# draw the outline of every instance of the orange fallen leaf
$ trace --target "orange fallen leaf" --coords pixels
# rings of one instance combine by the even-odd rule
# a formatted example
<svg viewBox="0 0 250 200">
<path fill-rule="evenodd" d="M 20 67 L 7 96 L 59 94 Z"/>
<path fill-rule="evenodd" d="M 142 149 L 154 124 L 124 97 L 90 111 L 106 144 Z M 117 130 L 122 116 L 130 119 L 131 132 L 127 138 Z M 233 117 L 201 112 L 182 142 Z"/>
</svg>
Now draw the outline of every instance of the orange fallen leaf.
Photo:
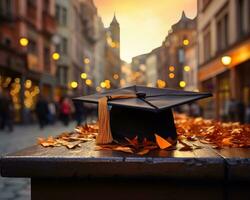
<svg viewBox="0 0 250 200">
<path fill-rule="evenodd" d="M 112 149 L 112 150 L 125 152 L 128 153 L 132 153 L 133 154 L 134 153 L 132 149 L 129 147 L 125 147 L 119 146 L 117 147 Z"/>
<path fill-rule="evenodd" d="M 172 146 L 172 144 L 168 142 L 168 141 L 156 134 L 155 135 L 155 136 L 157 144 L 160 148 L 161 149 L 165 149 L 171 146 Z"/>
<path fill-rule="evenodd" d="M 145 155 L 149 153 L 150 151 L 150 149 L 144 149 L 140 151 L 136 154 L 139 155 Z"/>
</svg>

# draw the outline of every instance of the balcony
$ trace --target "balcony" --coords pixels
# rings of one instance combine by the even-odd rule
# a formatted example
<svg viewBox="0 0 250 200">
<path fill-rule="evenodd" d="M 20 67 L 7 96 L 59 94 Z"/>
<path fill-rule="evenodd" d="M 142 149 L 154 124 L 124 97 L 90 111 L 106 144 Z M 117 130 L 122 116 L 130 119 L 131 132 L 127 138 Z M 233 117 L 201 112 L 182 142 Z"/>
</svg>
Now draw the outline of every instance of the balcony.
<svg viewBox="0 0 250 200">
<path fill-rule="evenodd" d="M 14 71 L 21 72 L 23 72 L 25 69 L 26 62 L 25 61 L 25 56 L 20 53 L 19 53 L 15 50 L 2 45 L 0 45 L 0 67 L 7 68 L 5 69 L 10 69 Z"/>
<path fill-rule="evenodd" d="M 56 23 L 55 18 L 48 13 L 49 12 L 44 11 L 43 14 L 43 28 L 44 32 L 50 35 L 53 35 L 55 33 L 56 29 Z"/>
</svg>

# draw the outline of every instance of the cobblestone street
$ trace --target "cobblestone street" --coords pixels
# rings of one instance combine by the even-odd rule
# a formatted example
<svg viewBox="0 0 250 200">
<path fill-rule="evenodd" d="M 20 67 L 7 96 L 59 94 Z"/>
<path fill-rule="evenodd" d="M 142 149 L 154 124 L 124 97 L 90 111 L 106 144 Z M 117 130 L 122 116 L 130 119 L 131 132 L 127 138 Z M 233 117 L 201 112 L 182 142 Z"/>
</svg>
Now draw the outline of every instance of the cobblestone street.
<svg viewBox="0 0 250 200">
<path fill-rule="evenodd" d="M 6 131 L 0 131 L 0 151 L 1 155 L 4 154 L 13 152 L 21 149 L 35 144 L 37 137 L 45 137 L 51 135 L 56 135 L 62 132 L 62 131 L 73 130 L 75 123 L 72 122 L 68 127 L 64 126 L 59 122 L 54 125 L 45 127 L 45 129 L 41 130 L 39 129 L 38 125 L 15 126 L 14 132 L 10 133 Z M 30 180 L 22 178 L 6 178 L 0 177 L 0 200 L 30 200 Z"/>
</svg>

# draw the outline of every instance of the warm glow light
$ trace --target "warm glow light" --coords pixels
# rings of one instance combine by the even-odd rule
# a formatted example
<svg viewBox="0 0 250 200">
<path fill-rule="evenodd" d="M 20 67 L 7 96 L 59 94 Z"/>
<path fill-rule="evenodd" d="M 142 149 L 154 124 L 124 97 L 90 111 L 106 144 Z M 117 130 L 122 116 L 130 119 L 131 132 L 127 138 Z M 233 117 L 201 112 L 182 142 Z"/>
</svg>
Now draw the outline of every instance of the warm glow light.
<svg viewBox="0 0 250 200">
<path fill-rule="evenodd" d="M 88 79 L 85 81 L 86 84 L 90 86 L 91 84 L 92 86 L 92 80 Z"/>
<path fill-rule="evenodd" d="M 172 72 L 176 69 L 175 68 L 174 66 L 170 66 L 169 69 L 170 72 Z"/>
<path fill-rule="evenodd" d="M 90 63 L 90 59 L 89 58 L 85 58 L 84 61 L 85 64 L 89 64 Z"/>
<path fill-rule="evenodd" d="M 60 54 L 58 52 L 54 52 L 52 55 L 53 60 L 59 60 L 60 58 Z"/>
<path fill-rule="evenodd" d="M 189 72 L 191 68 L 189 67 L 191 66 L 184 66 L 184 71 Z"/>
<path fill-rule="evenodd" d="M 118 74 L 114 74 L 113 77 L 116 81 L 119 77 L 119 75 Z"/>
<path fill-rule="evenodd" d="M 231 64 L 232 60 L 233 59 L 229 56 L 223 56 L 221 59 L 222 64 L 226 66 Z"/>
<path fill-rule="evenodd" d="M 101 91 L 101 87 L 97 86 L 96 89 L 97 92 L 100 92 Z"/>
<path fill-rule="evenodd" d="M 164 88 L 166 86 L 166 82 L 162 80 L 157 80 L 157 86 L 160 88 Z"/>
<path fill-rule="evenodd" d="M 188 39 L 184 39 L 183 41 L 183 45 L 187 46 L 188 44 L 189 46 L 189 40 Z"/>
<path fill-rule="evenodd" d="M 29 89 L 29 87 L 30 89 L 32 85 L 32 81 L 30 80 L 26 80 L 25 83 L 25 87 Z"/>
<path fill-rule="evenodd" d="M 26 47 L 28 45 L 29 41 L 27 38 L 23 37 L 21 38 L 20 38 L 19 42 L 21 46 Z"/>
<path fill-rule="evenodd" d="M 107 87 L 106 86 L 105 82 L 101 82 L 100 86 L 103 88 Z"/>
<path fill-rule="evenodd" d="M 175 75 L 174 73 L 169 73 L 169 78 L 172 79 L 176 76 Z"/>
<path fill-rule="evenodd" d="M 78 87 L 78 83 L 76 81 L 72 81 L 70 84 L 71 88 L 75 89 L 76 88 Z"/>
<path fill-rule="evenodd" d="M 81 76 L 82 79 L 86 79 L 87 78 L 87 74 L 86 73 L 82 73 Z"/>
<path fill-rule="evenodd" d="M 180 81 L 179 84 L 180 87 L 184 88 L 186 86 L 186 82 L 184 81 Z"/>
</svg>

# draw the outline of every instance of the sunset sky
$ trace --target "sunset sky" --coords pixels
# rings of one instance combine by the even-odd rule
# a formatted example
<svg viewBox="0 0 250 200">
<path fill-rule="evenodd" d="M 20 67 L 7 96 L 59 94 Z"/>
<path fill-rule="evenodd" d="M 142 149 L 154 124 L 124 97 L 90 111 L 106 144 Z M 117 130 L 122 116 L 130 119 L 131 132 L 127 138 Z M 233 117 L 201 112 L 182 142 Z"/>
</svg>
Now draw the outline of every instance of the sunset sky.
<svg viewBox="0 0 250 200">
<path fill-rule="evenodd" d="M 115 11 L 117 19 L 120 24 L 121 32 L 121 58 L 130 63 L 132 57 L 145 53 L 149 52 L 153 49 L 161 45 L 162 42 L 166 36 L 172 24 L 176 23 L 180 19 L 183 9 L 188 17 L 193 18 L 196 16 L 197 10 L 196 0 L 94 0 L 95 3 L 98 9 L 98 14 L 102 17 L 105 27 L 109 26 Z"/>
</svg>

